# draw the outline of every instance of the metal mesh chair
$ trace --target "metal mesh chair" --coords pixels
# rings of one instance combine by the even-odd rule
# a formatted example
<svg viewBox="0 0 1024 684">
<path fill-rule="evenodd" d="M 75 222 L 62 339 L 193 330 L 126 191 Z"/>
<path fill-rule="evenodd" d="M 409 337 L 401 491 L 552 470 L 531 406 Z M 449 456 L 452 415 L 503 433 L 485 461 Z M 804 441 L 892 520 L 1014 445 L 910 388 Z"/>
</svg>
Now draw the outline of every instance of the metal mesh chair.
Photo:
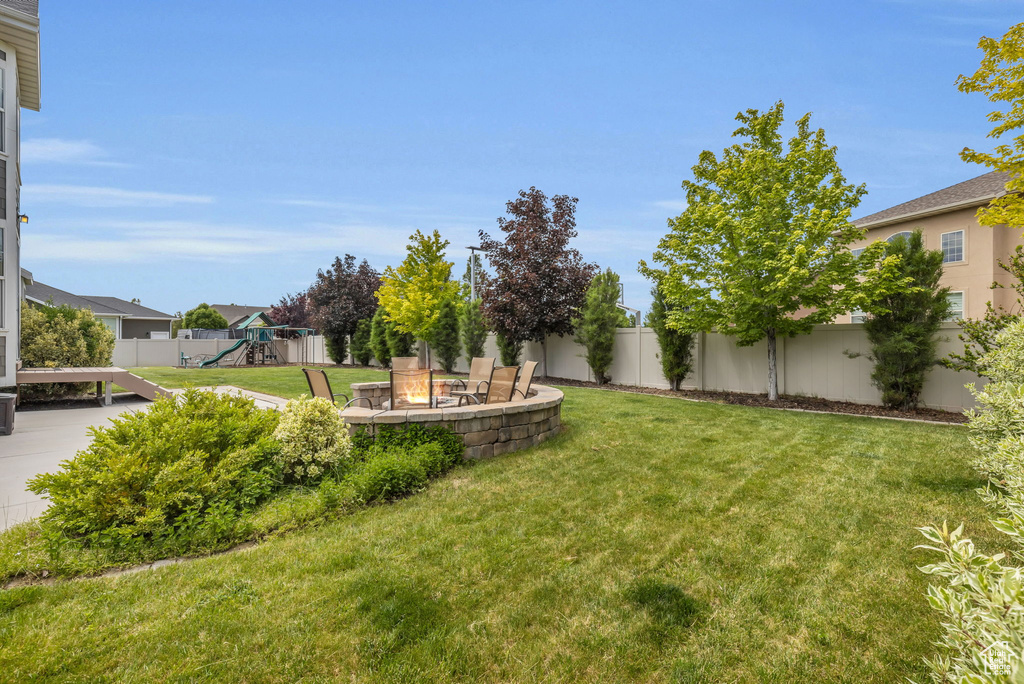
<svg viewBox="0 0 1024 684">
<path fill-rule="evenodd" d="M 462 399 L 473 400 L 478 404 L 482 403 L 487 404 L 502 403 L 511 401 L 519 370 L 519 366 L 508 366 L 494 369 L 487 387 L 486 395 L 483 402 L 475 395 L 466 393 L 460 397 L 459 405 L 462 405 Z"/>
<path fill-rule="evenodd" d="M 332 393 L 330 383 L 325 371 L 321 369 L 312 369 L 302 368 L 308 383 L 311 395 L 315 398 L 324 398 L 335 404 L 337 403 L 335 397 L 339 396 L 344 397 L 345 402 L 342 408 L 346 408 L 350 405 L 359 401 L 365 401 L 372 410 L 372 402 L 366 397 L 358 397 L 350 400 L 347 394 L 341 393 Z"/>
<path fill-rule="evenodd" d="M 535 361 L 528 361 L 523 364 L 522 371 L 519 376 L 512 394 L 512 399 L 514 400 L 527 398 L 538 363 Z"/>
<path fill-rule="evenodd" d="M 478 357 L 472 359 L 468 380 L 458 379 L 453 382 L 451 396 L 463 396 L 470 395 L 477 396 L 486 392 L 495 366 L 495 359 Z M 462 390 L 453 389 L 461 383 Z"/>
</svg>

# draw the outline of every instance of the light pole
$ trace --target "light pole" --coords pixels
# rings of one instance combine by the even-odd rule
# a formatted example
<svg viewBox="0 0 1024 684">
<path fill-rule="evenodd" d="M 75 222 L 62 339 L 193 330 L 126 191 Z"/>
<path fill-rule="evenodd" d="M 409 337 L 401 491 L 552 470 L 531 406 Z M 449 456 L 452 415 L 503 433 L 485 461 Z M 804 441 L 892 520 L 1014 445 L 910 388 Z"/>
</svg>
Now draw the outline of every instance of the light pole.
<svg viewBox="0 0 1024 684">
<path fill-rule="evenodd" d="M 466 247 L 471 251 L 470 265 L 471 277 L 471 302 L 476 300 L 475 294 L 476 254 L 476 250 L 484 251 L 484 248 L 480 246 L 470 246 Z"/>
</svg>

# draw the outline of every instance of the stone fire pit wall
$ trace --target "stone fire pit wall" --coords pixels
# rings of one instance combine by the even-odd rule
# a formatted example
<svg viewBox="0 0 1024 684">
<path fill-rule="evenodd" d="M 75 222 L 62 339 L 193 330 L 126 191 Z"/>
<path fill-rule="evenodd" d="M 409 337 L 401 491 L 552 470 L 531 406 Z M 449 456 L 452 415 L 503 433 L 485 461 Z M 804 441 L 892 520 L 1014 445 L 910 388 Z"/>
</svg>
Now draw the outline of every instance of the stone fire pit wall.
<svg viewBox="0 0 1024 684">
<path fill-rule="evenodd" d="M 363 401 L 345 410 L 341 413 L 352 433 L 363 428 L 375 432 L 379 426 L 385 425 L 400 429 L 409 424 L 444 425 L 462 437 L 465 447 L 464 458 L 479 459 L 508 453 L 533 446 L 557 434 L 561 430 L 560 409 L 564 396 L 560 390 L 535 384 L 526 400 L 507 403 L 426 409 L 381 410 L 382 405 L 390 398 L 390 382 L 352 384 L 353 396 L 369 398 L 374 408 L 368 409 Z M 434 395 L 448 395 L 454 380 L 434 380 Z"/>
</svg>

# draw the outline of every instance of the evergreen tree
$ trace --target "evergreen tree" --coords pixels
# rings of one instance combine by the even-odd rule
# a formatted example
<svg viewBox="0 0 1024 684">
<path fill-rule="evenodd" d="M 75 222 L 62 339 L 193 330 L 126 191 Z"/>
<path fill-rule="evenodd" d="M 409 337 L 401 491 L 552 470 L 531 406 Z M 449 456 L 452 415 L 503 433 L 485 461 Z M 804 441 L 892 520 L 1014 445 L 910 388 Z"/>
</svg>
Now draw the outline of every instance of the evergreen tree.
<svg viewBox="0 0 1024 684">
<path fill-rule="evenodd" d="M 465 349 L 465 356 L 467 363 L 471 363 L 473 358 L 482 357 L 485 352 L 485 347 L 488 330 L 483 316 L 481 300 L 465 303 L 462 310 L 462 316 L 460 324 L 463 345 Z"/>
<path fill-rule="evenodd" d="M 882 401 L 885 406 L 901 410 L 913 409 L 918 404 L 927 372 L 938 363 L 936 335 L 942 322 L 950 313 L 949 288 L 938 286 L 943 271 L 941 250 L 925 250 L 921 233 L 919 229 L 908 238 L 900 236 L 885 245 L 886 256 L 900 258 L 898 269 L 901 276 L 909 280 L 909 285 L 876 301 L 874 306 L 884 312 L 869 315 L 863 326 L 873 349 L 869 356 L 875 364 L 871 382 L 882 391 Z"/>
<path fill-rule="evenodd" d="M 387 338 L 387 324 L 383 307 L 378 307 L 371 320 L 371 328 L 369 344 L 370 349 L 374 357 L 376 358 L 383 368 L 389 368 L 391 364 L 391 356 L 389 344 Z"/>
<path fill-rule="evenodd" d="M 519 365 L 523 343 L 508 338 L 500 332 L 496 332 L 496 339 L 502 366 L 508 366 Z"/>
<path fill-rule="evenodd" d="M 652 289 L 653 302 L 648 317 L 648 324 L 654 331 L 658 340 L 663 374 L 670 383 L 673 390 L 678 391 L 681 383 L 691 372 L 693 366 L 692 349 L 695 336 L 667 326 L 668 314 L 668 306 L 659 287 L 655 285 Z"/>
<path fill-rule="evenodd" d="M 594 277 L 587 291 L 580 318 L 576 322 L 576 341 L 586 347 L 586 361 L 599 385 L 607 383 L 610 379 L 608 372 L 612 364 L 616 333 L 620 318 L 620 314 L 617 304 L 620 292 L 619 277 L 610 268 Z"/>
<path fill-rule="evenodd" d="M 351 344 L 351 351 L 354 361 L 363 366 L 368 366 L 373 355 L 373 352 L 370 345 L 372 318 L 364 318 L 357 323 L 356 330 L 353 336 Z"/>
<path fill-rule="evenodd" d="M 440 364 L 445 373 L 451 373 L 454 369 L 461 351 L 461 345 L 459 333 L 459 308 L 457 302 L 453 299 L 447 299 L 441 303 L 438 317 L 434 331 L 433 348 Z"/>
<path fill-rule="evenodd" d="M 385 338 L 387 342 L 389 353 L 389 358 L 400 357 L 408 357 L 414 355 L 413 349 L 415 342 L 415 338 L 412 333 L 402 332 L 399 325 L 394 321 L 386 321 L 385 330 Z"/>
</svg>

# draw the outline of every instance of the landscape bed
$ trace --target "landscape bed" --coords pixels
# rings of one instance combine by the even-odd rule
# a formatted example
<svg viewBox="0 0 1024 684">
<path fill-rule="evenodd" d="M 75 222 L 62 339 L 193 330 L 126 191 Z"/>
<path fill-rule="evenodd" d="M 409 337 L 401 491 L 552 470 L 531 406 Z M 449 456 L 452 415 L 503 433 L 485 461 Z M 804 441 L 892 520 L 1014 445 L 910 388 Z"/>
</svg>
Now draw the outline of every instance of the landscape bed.
<svg viewBox="0 0 1024 684">
<path fill-rule="evenodd" d="M 969 448 L 964 428 L 678 401 L 652 396 L 567 388 L 563 405 L 564 433 L 532 449 L 459 468 L 415 496 L 265 541 L 248 551 L 190 562 L 140 574 L 0 592 L 0 670 L 15 680 L 220 680 L 277 681 L 349 679 L 365 681 L 896 681 L 928 678 L 922 659 L 932 654 L 940 619 L 924 598 L 929 578 L 916 569 L 934 559 L 919 549 L 919 524 L 965 521 L 976 543 L 1001 550 L 975 489 L 983 484 L 963 457 Z M 275 376 L 288 384 L 295 368 L 254 372 L 250 389 L 268 392 Z M 364 371 L 329 370 L 336 391 L 368 379 Z M 247 387 L 246 371 L 230 372 L 230 384 Z M 179 375 L 201 385 L 208 376 L 199 371 Z"/>
</svg>

